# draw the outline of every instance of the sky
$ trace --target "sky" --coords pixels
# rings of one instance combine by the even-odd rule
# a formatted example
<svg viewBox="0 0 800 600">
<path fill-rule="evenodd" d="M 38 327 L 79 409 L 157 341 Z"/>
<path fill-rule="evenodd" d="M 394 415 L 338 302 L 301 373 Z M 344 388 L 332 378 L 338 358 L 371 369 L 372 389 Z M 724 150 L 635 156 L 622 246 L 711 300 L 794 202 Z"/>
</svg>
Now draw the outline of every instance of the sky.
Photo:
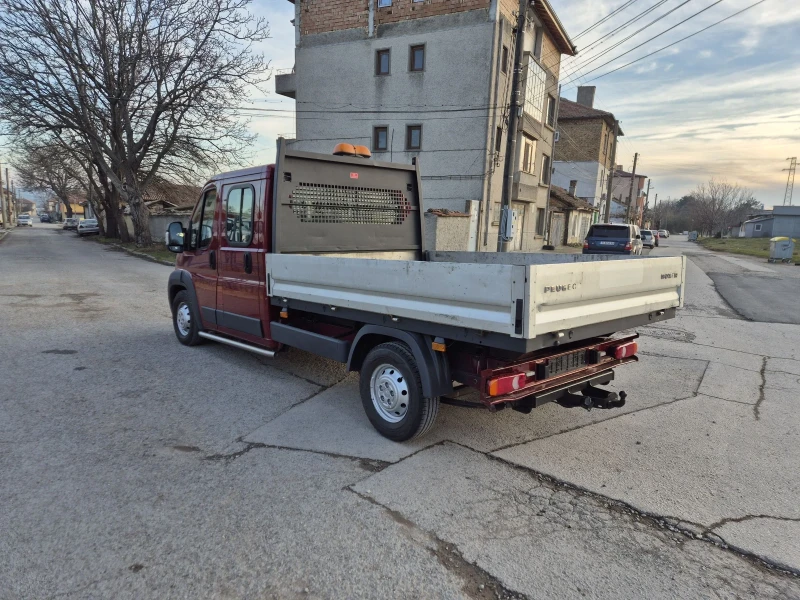
<svg viewBox="0 0 800 600">
<path fill-rule="evenodd" d="M 660 199 L 681 197 L 712 177 L 747 186 L 766 207 L 783 204 L 789 156 L 800 156 L 800 0 L 768 0 L 702 33 L 608 75 L 604 74 L 686 37 L 752 4 L 757 0 L 549 0 L 578 49 L 577 57 L 562 57 L 562 96 L 575 101 L 578 85 L 596 85 L 595 107 L 615 114 L 625 134 L 618 147 L 617 162 L 630 170 L 635 152 L 639 154 L 637 171 L 651 177 L 651 195 L 658 193 Z M 294 66 L 294 5 L 287 0 L 255 0 L 252 10 L 270 21 L 271 38 L 260 47 L 275 70 Z M 252 159 L 258 162 L 273 162 L 276 136 L 294 132 L 294 122 L 290 113 L 252 119 L 250 128 L 259 134 Z M 274 81 L 269 81 L 251 99 L 251 106 L 292 110 L 295 102 L 274 93 Z M 589 32 L 580 33 L 625 4 L 629 5 Z M 596 57 L 655 19 L 660 19 L 600 57 Z M 648 9 L 653 10 L 631 24 L 625 23 Z M 800 203 L 800 178 L 793 202 Z M 706 8 L 704 12 L 678 25 L 683 20 Z M 615 35 L 606 35 L 622 26 Z"/>
</svg>

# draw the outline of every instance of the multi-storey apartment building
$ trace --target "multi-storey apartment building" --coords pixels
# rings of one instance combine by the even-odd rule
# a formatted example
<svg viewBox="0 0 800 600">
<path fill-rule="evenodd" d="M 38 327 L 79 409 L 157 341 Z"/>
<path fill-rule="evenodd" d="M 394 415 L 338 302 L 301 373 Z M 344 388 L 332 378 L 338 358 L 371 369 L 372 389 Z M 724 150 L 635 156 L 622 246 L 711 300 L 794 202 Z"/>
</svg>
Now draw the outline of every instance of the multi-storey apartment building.
<svg viewBox="0 0 800 600">
<path fill-rule="evenodd" d="M 612 113 L 594 108 L 595 86 L 582 86 L 578 88 L 577 103 L 561 97 L 559 109 L 558 124 L 559 133 L 555 148 L 553 183 L 564 188 L 576 187 L 576 195 L 598 209 L 597 216 L 604 217 L 608 178 L 614 165 L 613 154 L 615 130 L 615 118 Z M 617 138 L 624 135 L 622 129 L 618 128 Z"/>
<path fill-rule="evenodd" d="M 329 153 L 338 140 L 370 146 L 374 159 L 409 163 L 416 157 L 421 167 L 424 207 L 464 211 L 468 201 L 477 201 L 478 209 L 473 216 L 469 248 L 493 250 L 496 246 L 514 53 L 517 0 L 295 0 L 295 69 L 276 77 L 276 92 L 296 99 L 296 149 Z M 557 86 L 562 54 L 574 55 L 575 48 L 547 0 L 531 0 L 528 4 L 526 27 L 520 39 L 524 52 L 523 88 L 519 101 L 522 116 L 517 137 L 512 205 L 518 215 L 514 249 L 534 250 L 542 247 L 546 221 L 547 187 L 552 169 L 552 152 Z"/>
</svg>

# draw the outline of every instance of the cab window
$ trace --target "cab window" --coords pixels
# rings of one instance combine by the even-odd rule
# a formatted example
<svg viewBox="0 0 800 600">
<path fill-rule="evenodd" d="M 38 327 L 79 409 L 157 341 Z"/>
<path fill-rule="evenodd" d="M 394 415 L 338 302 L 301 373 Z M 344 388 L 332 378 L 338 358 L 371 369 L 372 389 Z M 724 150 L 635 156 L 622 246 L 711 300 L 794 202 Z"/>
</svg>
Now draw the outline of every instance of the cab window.
<svg viewBox="0 0 800 600">
<path fill-rule="evenodd" d="M 213 234 L 213 225 L 217 194 L 215 189 L 211 189 L 206 191 L 200 203 L 196 208 L 191 220 L 190 227 L 190 247 L 202 249 L 210 245 Z"/>
<path fill-rule="evenodd" d="M 231 246 L 247 246 L 252 242 L 254 202 L 254 188 L 248 185 L 234 188 L 229 191 L 226 200 L 226 236 Z"/>
</svg>

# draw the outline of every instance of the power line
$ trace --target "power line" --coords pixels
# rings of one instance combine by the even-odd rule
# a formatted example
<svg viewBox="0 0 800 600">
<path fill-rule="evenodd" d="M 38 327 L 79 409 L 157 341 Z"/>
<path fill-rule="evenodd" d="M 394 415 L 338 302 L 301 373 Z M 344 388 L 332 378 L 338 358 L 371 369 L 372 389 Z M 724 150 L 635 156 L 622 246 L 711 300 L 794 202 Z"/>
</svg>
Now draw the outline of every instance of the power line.
<svg viewBox="0 0 800 600">
<path fill-rule="evenodd" d="M 768 0 L 760 0 L 744 8 L 702 29 L 676 41 L 626 64 L 593 78 L 588 81 L 593 81 L 620 70 L 656 54 L 666 49 L 684 41 L 728 20 L 751 9 Z M 617 59 L 613 59 L 602 65 L 592 71 L 596 70 L 612 62 Z M 719 0 L 716 4 L 723 0 Z"/>
<path fill-rule="evenodd" d="M 566 76 L 570 77 L 601 57 L 611 52 L 615 49 L 640 33 L 668 16 L 693 0 L 684 0 L 682 3 L 668 11 L 664 14 L 654 19 L 645 25 L 621 40 L 617 42 L 608 48 L 586 59 L 578 64 L 573 71 Z M 652 8 L 656 8 L 668 0 L 663 0 Z"/>
<path fill-rule="evenodd" d="M 597 27 L 609 19 L 634 3 L 639 0 L 628 0 L 628 1 L 592 25 L 580 32 L 571 39 L 576 40 Z"/>
<path fill-rule="evenodd" d="M 584 77 L 591 73 L 592 73 L 641 47 L 674 29 L 686 22 L 703 13 L 724 1 L 725 0 L 716 0 L 715 2 L 665 30 L 610 60 L 581 75 Z M 686 39 L 709 28 L 708 27 L 682 39 Z M 760 0 L 755 4 L 747 8 L 750 8 L 767 0 Z M 679 40 L 679 41 L 664 47 L 662 50 L 684 40 Z M 574 82 L 574 78 L 564 84 L 565 85 Z M 631 64 L 643 59 L 639 59 L 628 64 Z M 739 11 L 740 13 L 745 11 Z"/>
</svg>

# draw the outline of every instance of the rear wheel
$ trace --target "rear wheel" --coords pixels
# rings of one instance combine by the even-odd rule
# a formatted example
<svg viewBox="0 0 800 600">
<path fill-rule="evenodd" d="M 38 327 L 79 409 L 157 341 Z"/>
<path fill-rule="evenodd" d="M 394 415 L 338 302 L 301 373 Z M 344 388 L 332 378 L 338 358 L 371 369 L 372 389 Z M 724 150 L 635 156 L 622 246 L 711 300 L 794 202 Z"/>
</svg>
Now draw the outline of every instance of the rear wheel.
<svg viewBox="0 0 800 600">
<path fill-rule="evenodd" d="M 437 415 L 439 406 L 439 398 L 424 398 L 420 376 L 413 355 L 407 345 L 399 342 L 388 342 L 377 346 L 370 351 L 362 366 L 360 380 L 360 392 L 364 409 L 371 423 L 380 434 L 389 439 L 400 442 L 424 435 L 431 427 Z"/>
<path fill-rule="evenodd" d="M 187 291 L 183 290 L 176 294 L 172 305 L 173 323 L 176 336 L 181 343 L 188 346 L 192 346 L 200 344 L 203 340 L 199 335 L 199 317 L 195 308 Z"/>
</svg>

